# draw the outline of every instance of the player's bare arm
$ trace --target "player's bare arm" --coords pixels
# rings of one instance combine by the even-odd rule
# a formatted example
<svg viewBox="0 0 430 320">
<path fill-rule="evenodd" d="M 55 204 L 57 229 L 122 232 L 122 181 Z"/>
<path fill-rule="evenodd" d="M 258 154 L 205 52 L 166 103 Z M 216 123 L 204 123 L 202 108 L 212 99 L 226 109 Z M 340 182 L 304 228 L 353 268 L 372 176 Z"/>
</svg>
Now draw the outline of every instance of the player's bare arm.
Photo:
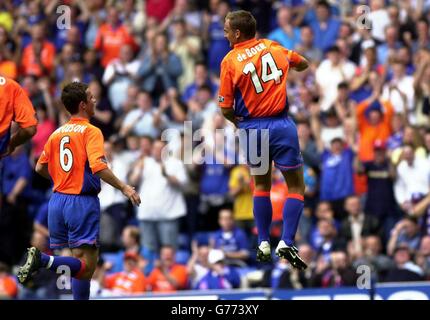
<svg viewBox="0 0 430 320">
<path fill-rule="evenodd" d="M 96 175 L 104 181 L 120 191 L 131 201 L 133 205 L 139 206 L 141 202 L 140 196 L 138 194 L 135 189 L 131 186 L 124 183 L 117 178 L 109 168 L 106 168 L 96 173 Z"/>
<path fill-rule="evenodd" d="M 298 72 L 301 72 L 305 70 L 309 67 L 309 63 L 303 56 L 302 59 L 298 64 L 291 68 L 294 70 Z"/>
<path fill-rule="evenodd" d="M 38 162 L 36 165 L 35 170 L 38 174 L 47 179 L 51 179 L 50 175 L 49 174 L 48 167 L 47 163 L 42 163 Z"/>
<path fill-rule="evenodd" d="M 0 154 L 0 159 L 9 155 L 14 152 L 14 151 L 18 146 L 23 144 L 29 140 L 36 134 L 37 130 L 37 126 L 35 125 L 36 126 L 32 126 L 25 128 L 19 128 L 18 130 L 11 138 L 7 149 L 6 152 L 1 155 Z"/>
</svg>

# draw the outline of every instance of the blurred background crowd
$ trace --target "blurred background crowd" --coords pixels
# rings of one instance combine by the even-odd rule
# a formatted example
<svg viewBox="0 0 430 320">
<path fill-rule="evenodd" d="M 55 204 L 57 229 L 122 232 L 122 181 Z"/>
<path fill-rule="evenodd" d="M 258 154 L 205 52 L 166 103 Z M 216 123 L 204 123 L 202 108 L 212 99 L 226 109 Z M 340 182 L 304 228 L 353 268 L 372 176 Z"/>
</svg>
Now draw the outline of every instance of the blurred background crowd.
<svg viewBox="0 0 430 320">
<path fill-rule="evenodd" d="M 142 201 L 140 208 L 132 208 L 120 192 L 103 183 L 99 197 L 101 202 L 100 261 L 93 280 L 92 296 L 121 295 L 149 292 L 171 292 L 187 289 L 216 289 L 261 287 L 292 288 L 356 286 L 358 265 L 371 267 L 373 281 L 381 282 L 430 280 L 430 71 L 430 0 L 321 0 L 229 0 L 192 1 L 180 0 L 1 0 L 0 5 L 0 74 L 17 80 L 26 91 L 35 107 L 39 121 L 38 131 L 31 143 L 18 149 L 2 163 L 0 231 L 0 296 L 14 298 L 58 298 L 67 291 L 58 289 L 56 273 L 40 272 L 28 288 L 18 286 L 12 274 L 30 244 L 48 253 L 47 205 L 52 185 L 32 170 L 49 135 L 69 118 L 59 99 L 64 84 L 77 80 L 88 83 L 97 102 L 93 123 L 103 131 L 108 164 L 120 179 L 133 185 L 139 190 Z M 289 114 L 296 122 L 304 163 L 306 190 L 304 211 L 296 239 L 301 255 L 310 266 L 305 272 L 293 271 L 286 262 L 275 257 L 272 264 L 260 264 L 255 261 L 256 234 L 252 210 L 253 186 L 247 166 L 224 160 L 239 159 L 238 153 L 228 154 L 222 141 L 234 135 L 234 129 L 219 112 L 217 102 L 220 62 L 230 48 L 223 35 L 224 17 L 228 12 L 239 8 L 251 11 L 257 19 L 258 37 L 269 38 L 305 56 L 312 65 L 303 73 L 288 73 Z M 273 167 L 272 205 L 273 209 L 272 238 L 275 246 L 282 230 L 282 208 L 288 191 L 279 172 Z M 192 121 L 192 130 L 202 132 L 202 142 L 191 144 L 195 148 L 204 147 L 206 152 L 193 158 L 193 163 L 184 162 L 184 121 Z M 170 152 L 167 157 L 161 156 L 167 140 Z M 367 5 L 368 10 L 358 10 L 359 5 Z"/>
</svg>

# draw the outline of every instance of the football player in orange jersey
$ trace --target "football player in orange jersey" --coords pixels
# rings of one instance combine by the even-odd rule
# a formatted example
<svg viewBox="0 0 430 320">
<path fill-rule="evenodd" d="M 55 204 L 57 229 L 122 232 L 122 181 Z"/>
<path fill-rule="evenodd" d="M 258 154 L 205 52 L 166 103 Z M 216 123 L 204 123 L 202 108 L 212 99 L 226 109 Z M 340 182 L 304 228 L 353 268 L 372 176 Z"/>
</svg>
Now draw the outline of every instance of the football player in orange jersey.
<svg viewBox="0 0 430 320">
<path fill-rule="evenodd" d="M 232 122 L 247 135 L 246 157 L 255 183 L 254 196 L 254 215 L 258 231 L 259 243 L 257 250 L 257 261 L 271 261 L 271 248 L 269 239 L 272 211 L 270 199 L 271 179 L 271 165 L 263 172 L 256 171 L 253 156 L 260 155 L 281 170 L 289 189 L 289 194 L 283 209 L 283 230 L 281 239 L 275 251 L 278 256 L 287 259 L 293 267 L 301 270 L 307 267 L 305 263 L 300 257 L 294 243 L 295 236 L 300 218 L 302 213 L 305 187 L 303 175 L 303 161 L 301 156 L 296 127 L 293 121 L 288 115 L 288 104 L 286 88 L 286 81 L 289 70 L 302 71 L 308 67 L 307 60 L 295 52 L 282 47 L 278 43 L 265 39 L 256 40 L 256 20 L 248 11 L 239 10 L 228 14 L 225 19 L 224 33 L 233 48 L 224 58 L 221 64 L 221 70 L 219 96 L 219 105 L 225 117 Z M 257 146 L 253 148 L 249 140 L 252 136 L 251 132 L 257 133 Z M 265 134 L 267 138 L 265 147 L 261 139 Z M 267 154 L 263 154 L 265 149 Z"/>
<path fill-rule="evenodd" d="M 63 89 L 61 99 L 66 109 L 71 115 L 70 120 L 51 134 L 36 165 L 36 172 L 48 179 L 52 178 L 54 186 L 48 209 L 48 227 L 50 234 L 50 245 L 51 249 L 70 248 L 72 253 L 72 257 L 58 256 L 50 256 L 40 252 L 37 248 L 33 247 L 28 250 L 26 262 L 18 271 L 18 280 L 25 285 L 39 268 L 46 268 L 55 272 L 60 267 L 68 266 L 72 279 L 72 290 L 74 299 L 84 300 L 89 299 L 90 285 L 90 280 L 95 270 L 98 257 L 98 248 L 100 209 L 99 199 L 97 195 L 100 191 L 100 178 L 122 192 L 135 205 L 140 205 L 140 198 L 134 188 L 120 181 L 108 167 L 104 153 L 104 142 L 101 130 L 91 124 L 89 120 L 94 114 L 95 99 L 89 90 L 87 85 L 79 82 L 72 82 Z"/>
<path fill-rule="evenodd" d="M 37 124 L 36 113 L 32 104 L 24 90 L 14 80 L 1 76 L 0 77 L 0 159 L 12 153 L 16 147 L 28 141 L 36 134 L 37 128 Z M 15 121 L 19 126 L 18 130 L 11 136 L 11 129 L 12 121 Z"/>
<path fill-rule="evenodd" d="M 36 113 L 34 108 L 25 91 L 20 86 L 18 83 L 11 79 L 0 75 L 0 195 L 1 195 L 3 178 L 2 159 L 3 158 L 9 155 L 19 146 L 30 140 L 37 133 L 37 122 Z M 18 123 L 17 130 L 12 130 L 12 123 L 14 122 Z M 0 212 L 2 205 L 2 199 L 0 196 Z"/>
</svg>

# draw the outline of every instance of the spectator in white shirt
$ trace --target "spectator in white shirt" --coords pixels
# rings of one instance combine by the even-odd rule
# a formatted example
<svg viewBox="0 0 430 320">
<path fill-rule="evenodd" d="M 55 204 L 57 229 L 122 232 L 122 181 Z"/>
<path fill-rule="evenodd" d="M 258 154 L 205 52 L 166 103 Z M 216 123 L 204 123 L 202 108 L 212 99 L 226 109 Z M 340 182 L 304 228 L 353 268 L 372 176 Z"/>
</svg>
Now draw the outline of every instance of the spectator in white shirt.
<svg viewBox="0 0 430 320">
<path fill-rule="evenodd" d="M 127 97 L 127 88 L 136 79 L 136 75 L 140 65 L 140 61 L 135 59 L 133 50 L 130 45 L 123 45 L 120 50 L 119 58 L 115 59 L 108 64 L 103 75 L 102 81 L 104 85 L 108 87 L 108 96 L 112 106 L 115 111 L 119 112 L 122 105 L 125 101 Z"/>
<path fill-rule="evenodd" d="M 140 137 L 145 136 L 149 136 L 153 138 L 157 138 L 160 135 L 163 124 L 167 119 L 163 113 L 163 106 L 157 109 L 153 107 L 153 104 L 151 96 L 147 91 L 140 91 L 137 97 L 137 108 L 129 112 L 125 117 L 120 130 L 120 136 L 127 136 L 130 132 Z"/>
<path fill-rule="evenodd" d="M 142 205 L 138 208 L 137 217 L 140 223 L 140 227 L 142 236 L 142 246 L 152 251 L 158 252 L 160 246 L 168 246 L 177 247 L 177 240 L 179 232 L 179 218 L 186 216 L 186 206 L 184 196 L 182 190 L 183 186 L 187 184 L 188 180 L 185 167 L 183 163 L 180 159 L 167 155 L 166 150 L 166 143 L 160 140 L 156 140 L 153 145 L 151 157 L 145 156 L 141 158 L 135 163 L 130 176 L 130 183 L 138 187 L 142 201 Z"/>
<path fill-rule="evenodd" d="M 386 83 L 383 88 L 382 94 L 382 98 L 391 102 L 397 114 L 406 111 L 410 113 L 408 118 L 411 124 L 415 124 L 416 120 L 415 115 L 409 112 L 414 109 L 414 97 L 415 93 L 414 88 L 414 81 L 413 76 L 406 75 L 406 66 L 403 62 L 398 59 L 393 59 L 391 66 L 393 72 L 393 76 L 390 82 Z"/>
<path fill-rule="evenodd" d="M 395 197 L 398 204 L 399 204 L 403 211 L 408 212 L 413 194 L 426 194 L 430 191 L 429 186 L 430 168 L 430 164 L 428 160 L 423 158 L 415 157 L 415 154 L 413 146 L 408 144 L 403 147 L 403 150 L 401 160 L 397 168 L 397 178 L 394 185 Z"/>
<path fill-rule="evenodd" d="M 351 80 L 355 74 L 355 64 L 343 58 L 338 46 L 332 46 L 327 52 L 327 58 L 323 60 L 316 70 L 316 82 L 318 86 L 320 94 L 322 98 L 321 105 L 321 110 L 326 111 L 336 101 L 338 90 L 338 85 L 342 82 Z"/>
<path fill-rule="evenodd" d="M 384 0 L 371 0 L 370 5 L 371 10 L 367 16 L 367 18 L 371 23 L 371 28 L 372 36 L 376 39 L 380 41 L 385 41 L 385 35 L 384 31 L 386 26 L 390 25 L 390 18 L 387 11 L 384 7 Z"/>
</svg>

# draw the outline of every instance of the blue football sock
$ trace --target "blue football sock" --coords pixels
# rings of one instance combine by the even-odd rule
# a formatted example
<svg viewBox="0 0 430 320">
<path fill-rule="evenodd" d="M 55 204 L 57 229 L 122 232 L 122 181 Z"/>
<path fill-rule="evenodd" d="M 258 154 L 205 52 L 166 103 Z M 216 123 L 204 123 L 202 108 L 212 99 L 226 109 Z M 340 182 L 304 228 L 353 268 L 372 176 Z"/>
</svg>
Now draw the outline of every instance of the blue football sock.
<svg viewBox="0 0 430 320">
<path fill-rule="evenodd" d="M 270 191 L 254 191 L 253 204 L 253 211 L 256 224 L 258 232 L 258 240 L 260 244 L 262 240 L 263 241 L 270 241 L 270 230 L 272 219 L 272 206 L 270 198 Z"/>
<path fill-rule="evenodd" d="M 90 290 L 90 280 L 81 280 L 73 278 L 72 281 L 72 288 L 73 296 L 74 300 L 89 300 Z"/>
<path fill-rule="evenodd" d="M 41 253 L 41 257 L 42 267 L 44 267 L 55 272 L 56 272 L 59 266 L 67 266 L 70 268 L 71 276 L 74 277 L 80 273 L 81 272 L 82 272 L 85 267 L 83 263 L 78 259 L 73 257 L 65 256 L 52 256 Z"/>
<path fill-rule="evenodd" d="M 294 241 L 300 219 L 304 206 L 304 197 L 299 194 L 289 194 L 283 208 L 283 227 L 282 240 L 289 246 L 294 245 Z"/>
</svg>

